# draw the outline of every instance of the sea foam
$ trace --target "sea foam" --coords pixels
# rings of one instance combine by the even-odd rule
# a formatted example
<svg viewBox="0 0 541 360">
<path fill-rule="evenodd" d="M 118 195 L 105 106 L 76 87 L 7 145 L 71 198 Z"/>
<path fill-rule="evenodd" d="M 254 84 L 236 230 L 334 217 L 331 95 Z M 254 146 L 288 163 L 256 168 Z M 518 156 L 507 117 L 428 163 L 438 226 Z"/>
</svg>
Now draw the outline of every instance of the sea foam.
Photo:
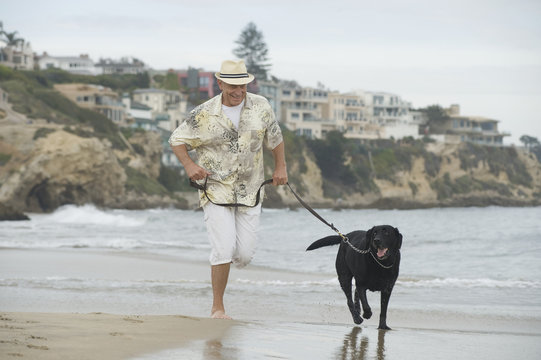
<svg viewBox="0 0 541 360">
<path fill-rule="evenodd" d="M 78 224 L 101 225 L 106 225 L 124 227 L 131 227 L 140 226 L 145 223 L 145 219 L 137 219 L 120 214 L 115 214 L 114 211 L 108 210 L 101 210 L 92 205 L 74 206 L 76 205 L 66 205 L 61 207 L 48 217 L 48 221 L 64 224 Z"/>
</svg>

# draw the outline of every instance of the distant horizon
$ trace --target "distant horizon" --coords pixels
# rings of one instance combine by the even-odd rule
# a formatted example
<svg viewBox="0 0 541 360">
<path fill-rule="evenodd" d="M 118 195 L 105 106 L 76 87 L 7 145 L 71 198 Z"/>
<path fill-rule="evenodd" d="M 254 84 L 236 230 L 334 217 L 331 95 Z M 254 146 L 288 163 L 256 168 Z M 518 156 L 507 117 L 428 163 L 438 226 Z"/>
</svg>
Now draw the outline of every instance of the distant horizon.
<svg viewBox="0 0 541 360">
<path fill-rule="evenodd" d="M 37 0 L 21 0 L 4 4 L 1 18 L 5 31 L 17 31 L 19 36 L 30 42 L 37 55 L 45 51 L 52 56 L 88 54 L 91 59 L 136 57 L 155 70 L 199 68 L 209 71 L 218 69 L 222 60 L 236 58 L 232 53 L 237 38 L 248 23 L 252 21 L 263 34 L 269 50 L 270 73 L 281 79 L 294 80 L 304 87 L 316 87 L 319 82 L 326 87 L 343 93 L 358 89 L 396 94 L 416 108 L 439 105 L 445 108 L 459 103 L 462 115 L 487 117 L 499 121 L 499 131 L 512 133 L 503 143 L 521 145 L 519 138 L 526 134 L 541 139 L 541 121 L 538 111 L 541 97 L 541 2 L 529 0 L 466 1 L 415 0 L 407 3 L 397 0 L 378 3 L 339 0 L 330 4 L 321 0 L 291 2 L 283 0 L 276 0 L 271 6 L 252 1 L 236 0 L 226 3 L 207 0 L 198 1 L 142 0 L 107 2 L 100 0 L 90 3 L 75 3 L 64 0 L 41 2 Z M 225 14 L 236 13 L 236 20 Z"/>
</svg>

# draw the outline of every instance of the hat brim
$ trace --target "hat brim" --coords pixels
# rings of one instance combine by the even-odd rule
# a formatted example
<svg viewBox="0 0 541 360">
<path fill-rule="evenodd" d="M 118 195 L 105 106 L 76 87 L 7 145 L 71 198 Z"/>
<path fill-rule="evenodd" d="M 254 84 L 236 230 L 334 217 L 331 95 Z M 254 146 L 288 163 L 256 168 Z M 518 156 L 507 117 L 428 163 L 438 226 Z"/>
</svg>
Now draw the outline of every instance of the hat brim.
<svg viewBox="0 0 541 360">
<path fill-rule="evenodd" d="M 248 73 L 248 77 L 232 78 L 227 78 L 221 77 L 221 73 L 217 72 L 216 71 L 215 76 L 218 80 L 219 80 L 231 85 L 242 85 L 247 84 L 253 81 L 255 77 L 254 76 L 254 75 Z"/>
</svg>

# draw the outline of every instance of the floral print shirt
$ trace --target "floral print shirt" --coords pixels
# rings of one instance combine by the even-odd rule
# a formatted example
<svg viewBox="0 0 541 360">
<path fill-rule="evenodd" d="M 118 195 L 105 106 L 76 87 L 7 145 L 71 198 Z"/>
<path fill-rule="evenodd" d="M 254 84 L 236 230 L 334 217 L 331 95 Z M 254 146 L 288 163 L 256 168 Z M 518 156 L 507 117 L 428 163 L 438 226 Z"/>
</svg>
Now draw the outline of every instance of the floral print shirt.
<svg viewBox="0 0 541 360">
<path fill-rule="evenodd" d="M 264 179 L 263 154 L 263 145 L 272 150 L 283 141 L 282 134 L 271 107 L 264 97 L 246 92 L 245 104 L 241 112 L 238 130 L 222 111 L 222 94 L 218 95 L 192 110 L 189 115 L 172 134 L 169 140 L 170 146 L 186 145 L 188 150 L 195 150 L 197 164 L 212 173 L 209 177 L 207 185 L 207 193 L 214 203 L 238 203 L 248 205 L 255 205 L 257 192 Z M 199 190 L 200 202 L 201 207 L 208 202 L 203 192 Z M 260 193 L 263 197 L 263 188 Z"/>
</svg>

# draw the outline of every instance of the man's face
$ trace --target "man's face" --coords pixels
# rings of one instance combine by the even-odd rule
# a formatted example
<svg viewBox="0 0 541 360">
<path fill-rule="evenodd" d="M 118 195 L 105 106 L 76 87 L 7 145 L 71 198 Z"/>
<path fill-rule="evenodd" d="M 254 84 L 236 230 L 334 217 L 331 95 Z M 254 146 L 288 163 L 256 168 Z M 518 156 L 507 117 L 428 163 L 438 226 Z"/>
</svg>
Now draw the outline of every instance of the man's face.
<svg viewBox="0 0 541 360">
<path fill-rule="evenodd" d="M 223 105 L 230 106 L 236 106 L 241 104 L 246 95 L 247 88 L 247 84 L 241 85 L 234 85 L 228 84 L 222 81 L 218 80 L 218 85 L 222 92 L 222 101 Z"/>
</svg>

